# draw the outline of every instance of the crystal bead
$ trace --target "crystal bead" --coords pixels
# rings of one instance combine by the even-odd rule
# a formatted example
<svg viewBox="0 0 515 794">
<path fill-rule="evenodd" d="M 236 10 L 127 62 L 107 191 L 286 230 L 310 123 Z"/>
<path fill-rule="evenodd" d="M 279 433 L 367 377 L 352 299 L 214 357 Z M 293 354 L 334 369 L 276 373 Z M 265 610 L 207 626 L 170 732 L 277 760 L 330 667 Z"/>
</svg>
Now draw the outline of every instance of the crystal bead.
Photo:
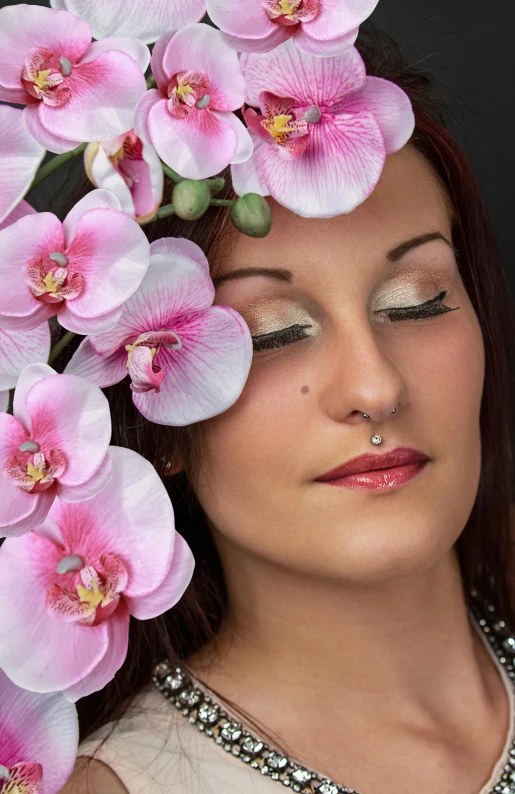
<svg viewBox="0 0 515 794">
<path fill-rule="evenodd" d="M 154 670 L 154 674 L 157 678 L 161 678 L 165 676 L 169 671 L 169 667 L 167 663 L 163 662 L 157 665 Z"/>
<path fill-rule="evenodd" d="M 249 753 L 255 755 L 259 753 L 263 750 L 264 744 L 256 740 L 249 736 L 250 737 L 246 737 L 242 745 L 243 749 Z"/>
<path fill-rule="evenodd" d="M 182 672 L 175 672 L 175 673 L 167 675 L 164 682 L 164 688 L 170 691 L 175 691 L 181 688 L 184 684 L 185 678 Z"/>
<path fill-rule="evenodd" d="M 273 769 L 279 770 L 284 769 L 288 764 L 288 759 L 280 754 L 273 751 L 268 755 L 267 762 Z"/>
<path fill-rule="evenodd" d="M 193 690 L 184 690 L 179 696 L 182 701 L 191 707 L 197 704 L 201 699 L 201 693 L 197 691 Z"/>
<path fill-rule="evenodd" d="M 513 637 L 509 637 L 502 641 L 502 647 L 508 652 L 512 654 L 515 654 L 515 640 Z"/>
<path fill-rule="evenodd" d="M 216 722 L 219 716 L 220 708 L 216 705 L 212 705 L 205 703 L 203 703 L 198 710 L 198 718 L 204 723 L 208 724 L 212 724 Z"/>
<path fill-rule="evenodd" d="M 338 789 L 336 785 L 330 783 L 324 782 L 316 789 L 317 794 L 339 794 Z"/>
<path fill-rule="evenodd" d="M 296 782 L 301 783 L 306 783 L 311 779 L 312 775 L 309 771 L 302 768 L 299 768 L 294 770 L 291 774 L 291 776 Z"/>
<path fill-rule="evenodd" d="M 234 742 L 238 740 L 242 734 L 242 730 L 241 725 L 235 722 L 227 722 L 222 725 L 221 734 L 226 740 Z"/>
</svg>

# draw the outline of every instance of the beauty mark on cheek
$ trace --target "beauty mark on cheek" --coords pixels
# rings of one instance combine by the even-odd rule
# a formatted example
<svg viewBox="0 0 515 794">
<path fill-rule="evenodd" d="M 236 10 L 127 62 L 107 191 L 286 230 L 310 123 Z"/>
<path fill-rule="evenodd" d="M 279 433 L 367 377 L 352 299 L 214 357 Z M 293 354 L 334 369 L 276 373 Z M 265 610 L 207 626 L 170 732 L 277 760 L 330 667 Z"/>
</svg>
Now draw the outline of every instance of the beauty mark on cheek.
<svg viewBox="0 0 515 794">
<path fill-rule="evenodd" d="M 305 385 L 301 387 L 301 390 L 300 390 L 302 394 L 305 394 L 309 392 L 309 386 L 307 385 Z"/>
</svg>

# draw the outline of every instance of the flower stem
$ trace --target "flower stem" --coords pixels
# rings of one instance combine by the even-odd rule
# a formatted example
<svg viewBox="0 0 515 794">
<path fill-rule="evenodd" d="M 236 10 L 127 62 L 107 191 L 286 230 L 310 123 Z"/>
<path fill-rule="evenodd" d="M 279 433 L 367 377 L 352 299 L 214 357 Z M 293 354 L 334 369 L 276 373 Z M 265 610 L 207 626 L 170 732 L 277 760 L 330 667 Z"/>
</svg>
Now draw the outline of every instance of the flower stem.
<svg viewBox="0 0 515 794">
<path fill-rule="evenodd" d="M 157 87 L 157 84 L 155 78 L 152 73 L 146 80 L 147 89 L 153 89 Z"/>
<path fill-rule="evenodd" d="M 172 204 L 168 204 L 160 207 L 160 208 L 152 220 L 155 220 L 170 216 L 175 214 L 175 210 Z"/>
<path fill-rule="evenodd" d="M 230 207 L 234 204 L 235 200 L 233 199 L 219 199 L 213 198 L 209 201 L 211 206 L 224 207 Z"/>
<path fill-rule="evenodd" d="M 49 355 L 48 364 L 51 365 L 57 357 L 64 349 L 76 335 L 76 333 L 71 331 L 67 331 L 57 342 L 52 348 Z"/>
<path fill-rule="evenodd" d="M 167 165 L 162 162 L 162 167 L 163 171 L 170 179 L 176 183 L 184 180 L 185 178 L 181 176 Z"/>
<path fill-rule="evenodd" d="M 85 149 L 88 143 L 82 143 L 74 149 L 68 152 L 60 154 L 52 158 L 44 165 L 37 172 L 33 182 L 28 190 L 27 195 L 43 182 L 48 176 L 61 166 L 70 160 L 80 155 Z"/>
</svg>

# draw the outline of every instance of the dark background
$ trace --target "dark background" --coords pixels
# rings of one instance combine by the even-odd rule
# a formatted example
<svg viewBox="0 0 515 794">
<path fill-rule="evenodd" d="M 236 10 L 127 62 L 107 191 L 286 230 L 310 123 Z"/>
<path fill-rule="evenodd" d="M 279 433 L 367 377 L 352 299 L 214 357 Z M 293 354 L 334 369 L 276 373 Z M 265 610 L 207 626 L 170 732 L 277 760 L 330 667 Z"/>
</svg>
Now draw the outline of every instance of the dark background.
<svg viewBox="0 0 515 794">
<path fill-rule="evenodd" d="M 515 0 L 389 0 L 380 0 L 371 20 L 394 36 L 412 60 L 424 60 L 424 65 L 436 74 L 451 95 L 453 111 L 452 132 L 468 154 L 483 188 L 499 239 L 512 291 L 515 297 L 515 237 L 513 188 L 515 182 L 515 68 L 513 61 L 513 32 L 515 28 Z M 39 193 L 33 200 L 37 209 L 44 209 L 45 194 Z M 45 0 L 28 0 L 41 5 L 49 5 Z M 16 4 L 0 0 L 0 6 Z"/>
</svg>

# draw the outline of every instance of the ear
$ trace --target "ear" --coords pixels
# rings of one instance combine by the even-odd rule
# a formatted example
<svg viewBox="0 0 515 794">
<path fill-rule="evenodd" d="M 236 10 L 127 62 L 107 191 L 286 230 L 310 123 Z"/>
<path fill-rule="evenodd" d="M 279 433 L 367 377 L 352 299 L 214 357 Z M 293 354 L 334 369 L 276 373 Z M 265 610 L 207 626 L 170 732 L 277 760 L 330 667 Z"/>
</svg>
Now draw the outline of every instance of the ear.
<svg viewBox="0 0 515 794">
<path fill-rule="evenodd" d="M 181 457 L 177 455 L 178 456 L 172 456 L 169 461 L 166 462 L 165 467 L 164 476 L 168 476 L 175 475 L 179 474 L 184 468 L 183 462 Z"/>
</svg>

